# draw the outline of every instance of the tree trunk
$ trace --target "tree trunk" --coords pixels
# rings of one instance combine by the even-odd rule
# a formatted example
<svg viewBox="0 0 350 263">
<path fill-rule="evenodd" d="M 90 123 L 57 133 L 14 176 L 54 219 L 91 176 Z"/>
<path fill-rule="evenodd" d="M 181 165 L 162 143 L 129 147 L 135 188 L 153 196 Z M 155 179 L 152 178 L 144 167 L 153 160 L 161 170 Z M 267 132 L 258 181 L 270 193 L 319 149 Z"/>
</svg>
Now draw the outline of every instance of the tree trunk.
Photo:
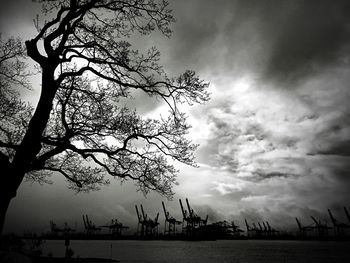
<svg viewBox="0 0 350 263">
<path fill-rule="evenodd" d="M 8 196 L 7 196 L 3 193 L 1 193 L 0 196 L 0 236 L 3 232 L 4 226 L 6 214 L 8 207 L 12 198 Z"/>
<path fill-rule="evenodd" d="M 55 66 L 48 63 L 46 67 L 42 69 L 42 88 L 41 93 L 38 104 L 34 113 L 30 121 L 26 132 L 20 145 L 16 151 L 16 153 L 11 164 L 11 168 L 10 168 L 13 172 L 13 177 L 19 177 L 14 180 L 21 182 L 26 172 L 28 172 L 32 163 L 36 156 L 41 150 L 41 141 L 42 135 L 47 125 L 52 107 L 54 98 L 58 87 L 54 80 L 54 74 Z"/>
<path fill-rule="evenodd" d="M 0 156 L 0 166 L 1 172 L 0 197 L 0 236 L 3 232 L 5 218 L 8 207 L 11 200 L 16 191 L 13 191 L 13 183 L 12 179 L 10 175 L 10 165 L 8 157 L 2 154 Z"/>
<path fill-rule="evenodd" d="M 14 170 L 8 169 L 9 167 L 3 164 L 2 171 L 3 172 L 2 176 L 0 188 L 0 236 L 3 232 L 4 224 L 7 210 L 12 199 L 16 196 L 17 190 L 21 183 L 23 179 L 24 175 L 19 175 L 14 174 Z"/>
<path fill-rule="evenodd" d="M 22 181 L 26 173 L 30 171 L 33 162 L 41 149 L 41 138 L 48 122 L 53 101 L 58 87 L 54 80 L 54 73 L 55 65 L 48 64 L 46 68 L 43 68 L 42 87 L 41 95 L 35 111 L 29 123 L 28 128 L 19 147 L 18 148 L 14 157 L 11 163 L 7 163 L 6 169 L 0 167 L 4 175 L 1 179 L 0 196 L 0 234 L 2 234 L 7 209 L 12 198 L 16 197 L 16 192 Z M 0 163 L 4 162 L 2 159 Z"/>
</svg>

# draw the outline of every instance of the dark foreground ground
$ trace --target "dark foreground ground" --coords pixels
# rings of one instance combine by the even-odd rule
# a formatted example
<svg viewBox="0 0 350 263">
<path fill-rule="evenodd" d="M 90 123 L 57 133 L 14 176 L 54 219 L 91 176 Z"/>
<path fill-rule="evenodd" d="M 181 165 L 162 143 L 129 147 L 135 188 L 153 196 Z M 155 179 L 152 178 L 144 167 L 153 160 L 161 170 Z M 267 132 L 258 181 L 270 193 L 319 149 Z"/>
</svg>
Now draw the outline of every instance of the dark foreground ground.
<svg viewBox="0 0 350 263">
<path fill-rule="evenodd" d="M 348 241 L 276 240 L 225 240 L 209 241 L 157 240 L 71 240 L 66 248 L 64 240 L 47 240 L 43 241 L 39 244 L 34 241 L 26 240 L 20 251 L 13 244 L 18 242 L 23 244 L 24 240 L 11 240 L 12 248 L 0 253 L 0 262 L 22 262 L 26 263 L 47 262 L 95 262 L 93 263 L 106 262 L 139 263 L 180 263 L 256 263 L 300 263 L 304 262 L 313 263 L 337 263 L 350 262 L 350 242 Z M 72 258 L 63 258 L 67 253 L 68 248 L 68 254 Z"/>
<path fill-rule="evenodd" d="M 1 238 L 0 249 L 0 262 L 3 263 L 105 263 L 120 262 L 117 260 L 110 259 L 91 257 L 86 258 L 78 257 L 73 257 L 74 251 L 68 246 L 64 247 L 65 249 L 65 256 L 54 257 L 51 252 L 47 256 L 43 254 L 42 248 L 45 241 L 40 239 L 22 239 L 18 237 L 14 236 L 6 236 Z"/>
</svg>

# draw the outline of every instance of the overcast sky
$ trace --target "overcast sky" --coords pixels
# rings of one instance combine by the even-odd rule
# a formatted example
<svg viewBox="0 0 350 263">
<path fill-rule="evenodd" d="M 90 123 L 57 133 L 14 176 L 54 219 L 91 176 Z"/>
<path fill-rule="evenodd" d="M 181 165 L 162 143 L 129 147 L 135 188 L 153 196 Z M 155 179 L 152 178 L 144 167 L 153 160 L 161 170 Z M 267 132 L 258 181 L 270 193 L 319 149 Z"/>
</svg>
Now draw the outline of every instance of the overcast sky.
<svg viewBox="0 0 350 263">
<path fill-rule="evenodd" d="M 170 4 L 177 21 L 173 26 L 173 36 L 169 39 L 156 34 L 144 40 L 146 46 L 156 45 L 162 53 L 162 62 L 169 75 L 175 75 L 192 68 L 204 79 L 210 82 L 211 101 L 205 105 L 191 107 L 188 112 L 192 127 L 189 136 L 194 142 L 201 144 L 195 156 L 200 168 L 194 168 L 178 165 L 181 172 L 178 178 L 180 185 L 175 187 L 176 195 L 173 202 L 165 201 L 172 214 L 180 219 L 181 214 L 178 199 L 188 197 L 196 212 L 204 217 L 209 214 L 209 221 L 234 220 L 242 224 L 244 218 L 254 221 L 269 220 L 276 227 L 291 226 L 296 227 L 294 217 L 300 217 L 305 223 L 311 223 L 310 215 L 329 221 L 326 208 L 332 208 L 339 219 L 345 221 L 342 206 L 350 207 L 350 115 L 350 67 L 350 1 L 324 0 L 226 0 L 215 1 L 205 0 L 172 0 Z M 23 184 L 16 198 L 11 204 L 6 225 L 7 231 L 31 229 L 42 231 L 48 230 L 50 218 L 61 224 L 65 221 L 82 226 L 81 214 L 89 214 L 96 224 L 103 224 L 113 218 L 117 218 L 126 224 L 135 227 L 137 221 L 134 205 L 142 203 L 149 215 L 154 216 L 159 212 L 162 220 L 161 197 L 152 193 L 145 199 L 141 193 L 136 193 L 132 184 L 119 185 L 118 180 L 98 192 L 76 195 L 66 188 L 64 180 L 60 178 L 52 178 L 55 184 L 42 186 Z M 30 0 L 2 1 L 0 11 L 1 31 L 6 35 L 18 35 L 28 39 L 35 32 L 32 20 L 38 11 Z M 157 104 L 147 102 L 141 97 L 135 97 L 143 112 L 157 112 Z M 25 94 L 33 102 L 39 93 L 35 90 Z"/>
</svg>

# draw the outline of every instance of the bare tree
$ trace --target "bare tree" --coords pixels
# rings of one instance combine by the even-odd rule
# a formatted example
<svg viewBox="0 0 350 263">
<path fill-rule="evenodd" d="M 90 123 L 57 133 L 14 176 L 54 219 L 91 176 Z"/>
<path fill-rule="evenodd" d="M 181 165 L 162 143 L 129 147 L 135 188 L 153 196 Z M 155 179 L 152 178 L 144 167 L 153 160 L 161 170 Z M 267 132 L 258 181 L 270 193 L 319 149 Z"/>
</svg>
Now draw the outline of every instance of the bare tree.
<svg viewBox="0 0 350 263">
<path fill-rule="evenodd" d="M 13 101 L 17 106 L 1 110 L 0 151 L 2 173 L 0 195 L 0 220 L 2 230 L 7 208 L 11 199 L 16 196 L 16 191 L 24 178 L 43 181 L 49 173 L 59 173 L 68 179 L 69 186 L 78 191 L 86 191 L 96 189 L 103 184 L 108 184 L 107 174 L 122 180 L 132 179 L 143 193 L 153 190 L 170 198 L 173 194 L 172 187 L 176 180 L 177 172 L 170 159 L 194 166 L 193 152 L 197 146 L 185 138 L 189 128 L 184 113 L 180 112 L 178 105 L 185 103 L 201 103 L 208 100 L 207 84 L 198 78 L 193 71 L 187 71 L 175 79 L 168 77 L 158 63 L 160 54 L 156 48 L 152 48 L 142 53 L 133 49 L 130 43 L 130 37 L 136 34 L 147 35 L 156 29 L 169 37 L 171 33 L 169 26 L 174 20 L 166 1 L 142 0 L 124 0 L 120 1 L 108 0 L 63 0 L 43 2 L 43 12 L 49 20 L 41 25 L 38 19 L 34 22 L 39 32 L 34 38 L 25 42 L 27 55 L 39 65 L 42 78 L 40 98 L 35 110 L 31 111 L 29 106 L 17 99 L 15 94 L 7 94 L 8 106 Z M 144 95 L 160 99 L 168 106 L 169 113 L 160 118 L 152 119 L 138 114 L 134 109 L 123 106 L 122 100 L 131 96 L 134 90 L 142 91 Z M 6 69 L 14 74 L 11 81 L 25 83 L 20 72 L 13 71 L 10 67 L 17 67 L 9 59 L 1 59 L 1 70 Z M 1 81 L 2 90 L 10 91 L 12 86 L 5 84 L 5 90 Z M 17 68 L 21 71 L 24 66 L 18 62 Z"/>
</svg>

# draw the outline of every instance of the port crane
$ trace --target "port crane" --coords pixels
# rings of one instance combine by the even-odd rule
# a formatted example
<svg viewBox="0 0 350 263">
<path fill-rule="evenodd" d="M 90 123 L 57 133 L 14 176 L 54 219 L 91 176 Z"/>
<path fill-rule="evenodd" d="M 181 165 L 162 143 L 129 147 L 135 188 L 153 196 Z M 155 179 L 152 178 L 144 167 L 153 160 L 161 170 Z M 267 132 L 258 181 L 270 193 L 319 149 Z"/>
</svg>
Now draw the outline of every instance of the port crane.
<svg viewBox="0 0 350 263">
<path fill-rule="evenodd" d="M 327 223 L 326 221 L 323 225 L 321 222 L 321 220 L 316 220 L 316 218 L 312 216 L 311 215 L 311 219 L 314 221 L 318 234 L 318 235 L 320 238 L 326 236 L 328 236 L 328 230 L 332 228 L 327 225 Z"/>
<path fill-rule="evenodd" d="M 254 232 L 253 228 L 248 224 L 247 219 L 245 219 L 245 222 L 247 233 L 248 238 L 250 235 L 251 237 L 252 232 Z"/>
<path fill-rule="evenodd" d="M 349 222 L 350 224 L 350 216 L 348 211 L 346 207 L 344 207 L 344 211 Z"/>
<path fill-rule="evenodd" d="M 315 229 L 315 225 L 313 224 L 306 226 L 304 226 L 302 225 L 300 220 L 297 217 L 295 218 L 298 226 L 299 231 L 302 237 L 303 237 L 307 236 L 307 234 L 309 231 L 313 231 Z"/>
<path fill-rule="evenodd" d="M 259 223 L 260 227 L 258 228 L 255 223 L 252 223 L 252 226 L 249 225 L 247 219 L 245 219 L 245 223 L 247 231 L 247 235 L 250 236 L 254 235 L 257 236 L 261 235 L 262 231 L 261 225 Z"/>
<path fill-rule="evenodd" d="M 346 229 L 350 228 L 350 224 L 348 224 L 341 222 L 336 219 L 335 218 L 332 213 L 330 209 L 328 209 L 328 212 L 330 217 L 333 224 L 334 230 L 334 234 L 337 236 L 343 236 L 345 233 L 345 229 Z M 345 208 L 345 212 L 348 217 L 347 211 Z"/>
<path fill-rule="evenodd" d="M 258 223 L 259 227 L 259 229 L 260 233 L 265 236 L 267 237 L 271 237 L 275 235 L 277 233 L 279 233 L 279 231 L 272 228 L 269 223 L 268 221 L 262 221 L 262 226 L 259 221 Z"/>
<path fill-rule="evenodd" d="M 279 234 L 279 231 L 271 227 L 268 221 L 266 221 L 266 226 L 268 235 L 272 235 Z"/>
<path fill-rule="evenodd" d="M 266 233 L 267 235 L 268 231 L 268 228 L 264 221 L 262 221 L 263 226 L 265 234 Z"/>
<path fill-rule="evenodd" d="M 142 236 L 148 236 L 157 235 L 158 233 L 158 228 L 159 224 L 158 220 L 159 216 L 159 213 L 158 212 L 155 218 L 156 219 L 152 219 L 148 217 L 148 216 L 144 211 L 142 204 L 140 205 L 141 211 L 141 215 L 139 212 L 137 205 L 135 205 L 136 210 L 138 219 L 138 224 L 137 233 L 141 235 Z M 141 225 L 141 230 L 140 228 Z"/>
<path fill-rule="evenodd" d="M 143 236 L 144 234 L 144 230 L 145 224 L 144 224 L 142 216 L 139 211 L 137 205 L 135 205 L 135 207 L 138 219 L 137 231 L 137 235 L 139 235 Z"/>
<path fill-rule="evenodd" d="M 165 234 L 171 235 L 175 235 L 176 233 L 176 225 L 181 225 L 182 222 L 177 220 L 173 217 L 170 214 L 168 210 L 167 212 L 165 205 L 163 201 L 162 200 L 163 212 L 164 210 L 165 219 L 164 234 L 167 235 Z"/>
<path fill-rule="evenodd" d="M 188 199 L 186 197 L 186 201 L 189 213 L 191 220 L 196 226 L 197 223 L 200 228 L 200 226 L 204 226 L 207 224 L 208 218 L 208 214 L 205 219 L 203 219 L 195 213 L 193 209 L 190 206 Z"/>
<path fill-rule="evenodd" d="M 88 215 L 83 215 L 83 219 L 84 227 L 86 234 L 90 235 L 95 234 L 96 231 L 101 231 L 101 228 L 100 227 L 96 227 L 96 225 L 89 219 Z"/>
<path fill-rule="evenodd" d="M 208 218 L 208 214 L 205 219 L 203 219 L 195 213 L 193 209 L 190 206 L 188 199 L 186 197 L 186 202 L 188 210 L 188 211 L 184 209 L 181 199 L 179 199 L 179 201 L 181 209 L 183 215 L 183 219 L 182 223 L 183 225 L 183 229 L 185 229 L 187 234 L 194 234 L 195 230 L 203 226 L 206 226 L 207 224 Z"/>
<path fill-rule="evenodd" d="M 264 235 L 267 234 L 267 229 L 265 225 L 265 229 L 263 229 L 260 223 L 261 222 L 258 222 L 259 230 L 260 233 Z"/>
<path fill-rule="evenodd" d="M 183 217 L 182 225 L 183 231 L 185 228 L 187 233 L 189 229 L 188 228 L 190 224 L 190 218 L 187 211 L 184 209 L 181 199 L 179 199 L 179 201 Z"/>
<path fill-rule="evenodd" d="M 255 223 L 254 221 L 252 224 L 252 225 L 255 230 L 257 236 L 261 236 L 265 234 L 263 229 L 259 221 L 258 223 L 258 227 Z"/>
<path fill-rule="evenodd" d="M 236 226 L 234 222 L 233 219 L 231 223 L 232 227 L 232 232 L 234 236 L 240 236 L 240 234 L 244 232 L 237 224 Z"/>
</svg>

